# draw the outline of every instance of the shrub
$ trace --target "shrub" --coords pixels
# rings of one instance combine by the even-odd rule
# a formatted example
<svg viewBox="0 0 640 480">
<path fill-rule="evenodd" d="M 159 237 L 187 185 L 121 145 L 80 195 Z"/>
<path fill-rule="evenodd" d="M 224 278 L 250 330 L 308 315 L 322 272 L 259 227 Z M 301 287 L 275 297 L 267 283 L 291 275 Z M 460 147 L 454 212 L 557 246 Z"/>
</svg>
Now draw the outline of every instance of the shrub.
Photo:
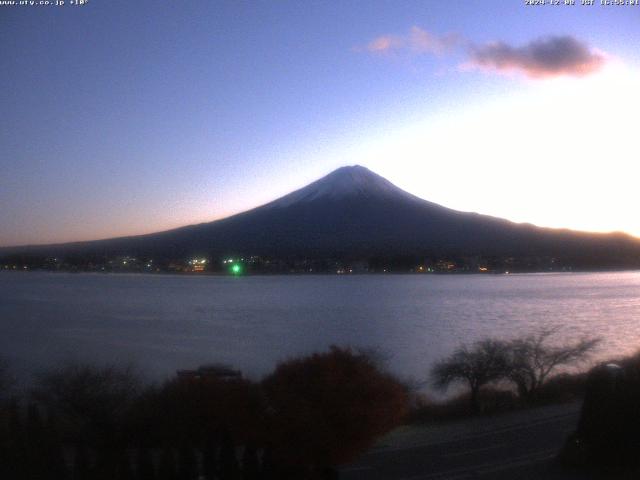
<svg viewBox="0 0 640 480">
<path fill-rule="evenodd" d="M 640 459 L 638 455 L 640 443 L 637 433 L 640 429 L 640 412 L 637 407 L 640 403 L 640 353 L 615 364 L 603 364 L 591 370 L 588 374 L 584 402 L 576 433 L 565 449 L 565 458 L 580 458 L 587 464 L 616 469 L 640 469 Z M 580 455 L 575 454 L 579 450 Z"/>
<path fill-rule="evenodd" d="M 271 414 L 270 423 L 273 454 L 277 461 L 287 465 L 315 467 L 335 466 L 349 461 L 373 444 L 376 438 L 398 425 L 407 411 L 408 399 L 406 388 L 389 374 L 383 371 L 364 353 L 354 353 L 351 349 L 332 347 L 329 352 L 290 360 L 279 365 L 276 369 L 263 383 Z"/>
<path fill-rule="evenodd" d="M 228 377 L 213 375 L 180 376 L 165 383 L 162 387 L 151 390 L 141 397 L 133 410 L 131 425 L 134 432 L 144 432 L 144 437 L 153 439 L 156 443 L 176 445 L 185 442 L 202 446 L 214 438 L 219 440 L 222 431 L 227 429 L 235 441 L 244 442 L 259 443 L 264 429 L 264 402 L 258 385 L 240 376 Z"/>
</svg>

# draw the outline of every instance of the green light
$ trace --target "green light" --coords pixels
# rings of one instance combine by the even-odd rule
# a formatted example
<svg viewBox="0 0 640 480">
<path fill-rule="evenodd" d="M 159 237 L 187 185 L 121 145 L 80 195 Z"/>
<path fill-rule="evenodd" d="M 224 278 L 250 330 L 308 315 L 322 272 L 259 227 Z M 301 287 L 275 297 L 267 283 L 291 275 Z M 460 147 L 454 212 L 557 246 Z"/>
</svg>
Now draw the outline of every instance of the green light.
<svg viewBox="0 0 640 480">
<path fill-rule="evenodd" d="M 238 264 L 233 264 L 231 268 L 231 272 L 235 275 L 239 275 L 241 272 L 241 266 Z"/>
</svg>

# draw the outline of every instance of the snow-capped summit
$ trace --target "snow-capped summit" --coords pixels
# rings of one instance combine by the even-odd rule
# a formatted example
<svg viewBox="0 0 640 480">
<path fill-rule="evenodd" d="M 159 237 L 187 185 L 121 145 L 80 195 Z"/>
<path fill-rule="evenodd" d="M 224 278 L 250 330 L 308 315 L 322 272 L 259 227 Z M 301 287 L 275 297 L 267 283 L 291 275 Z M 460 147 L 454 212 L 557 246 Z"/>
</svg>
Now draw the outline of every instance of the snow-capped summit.
<svg viewBox="0 0 640 480">
<path fill-rule="evenodd" d="M 407 193 L 379 175 L 360 165 L 340 167 L 319 180 L 274 201 L 266 206 L 273 207 L 287 207 L 300 202 L 310 202 L 318 200 L 336 200 L 355 196 L 363 198 L 390 198 L 417 199 L 412 195 Z"/>
</svg>

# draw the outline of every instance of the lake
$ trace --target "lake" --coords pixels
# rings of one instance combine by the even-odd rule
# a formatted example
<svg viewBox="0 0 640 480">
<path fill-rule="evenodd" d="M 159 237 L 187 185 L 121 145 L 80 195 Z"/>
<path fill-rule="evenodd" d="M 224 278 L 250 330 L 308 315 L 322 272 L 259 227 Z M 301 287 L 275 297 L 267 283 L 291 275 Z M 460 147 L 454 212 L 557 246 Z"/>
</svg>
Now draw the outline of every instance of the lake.
<svg viewBox="0 0 640 480">
<path fill-rule="evenodd" d="M 507 338 L 532 332 L 543 326 L 563 326 L 558 338 L 568 340 L 595 335 L 604 337 L 596 358 L 632 353 L 640 348 L 640 272 L 503 275 L 435 275 L 265 276 L 229 277 L 208 276 L 46 273 L 42 272 L 0 272 L 0 353 L 24 379 L 29 373 L 64 361 L 133 362 L 153 377 L 164 377 L 178 370 L 212 362 L 229 363 L 255 380 L 272 370 L 279 361 L 301 354 L 323 350 L 332 344 L 379 348 L 390 355 L 389 368 L 402 376 L 423 380 L 434 361 L 450 353 L 457 345 L 490 336 Z"/>
</svg>

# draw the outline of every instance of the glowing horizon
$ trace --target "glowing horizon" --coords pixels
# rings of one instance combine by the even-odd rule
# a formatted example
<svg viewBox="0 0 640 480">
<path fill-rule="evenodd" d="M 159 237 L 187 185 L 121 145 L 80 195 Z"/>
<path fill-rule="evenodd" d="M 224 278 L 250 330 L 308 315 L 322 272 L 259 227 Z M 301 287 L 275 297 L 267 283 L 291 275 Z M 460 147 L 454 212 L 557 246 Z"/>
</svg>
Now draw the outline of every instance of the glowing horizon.
<svg viewBox="0 0 640 480">
<path fill-rule="evenodd" d="M 640 219 L 627 209 L 637 204 L 633 158 L 635 112 L 640 111 L 640 98 L 627 95 L 640 81 L 640 71 L 617 64 L 590 78 L 579 80 L 560 78 L 535 83 L 526 91 L 444 114 L 436 118 L 428 117 L 422 122 L 394 130 L 385 138 L 372 139 L 371 145 L 352 151 L 354 162 L 366 165 L 413 194 L 450 208 L 495 216 L 519 223 L 531 223 L 541 227 L 562 228 L 591 232 L 624 232 L 640 238 Z"/>
</svg>

